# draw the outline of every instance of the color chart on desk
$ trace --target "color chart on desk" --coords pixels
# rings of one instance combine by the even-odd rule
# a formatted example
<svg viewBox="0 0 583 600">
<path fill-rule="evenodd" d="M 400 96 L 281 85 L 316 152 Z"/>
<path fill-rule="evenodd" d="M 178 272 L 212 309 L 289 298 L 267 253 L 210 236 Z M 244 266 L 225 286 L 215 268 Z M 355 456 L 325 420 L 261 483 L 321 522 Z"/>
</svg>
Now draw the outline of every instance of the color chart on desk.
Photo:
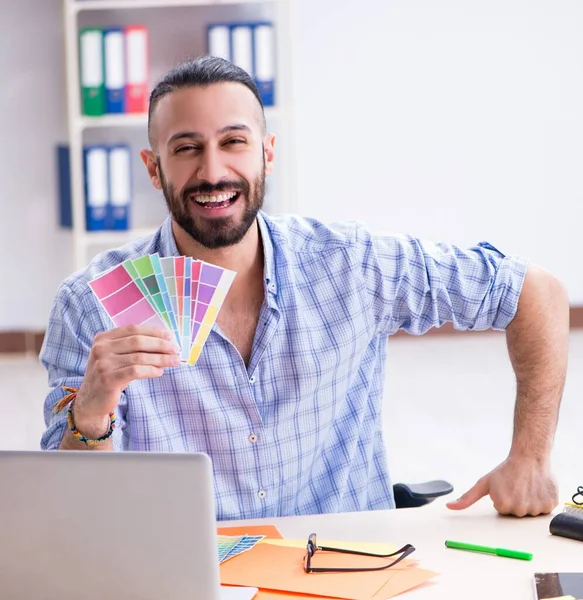
<svg viewBox="0 0 583 600">
<path fill-rule="evenodd" d="M 157 253 L 133 259 L 129 259 L 100 275 L 88 284 L 116 327 L 130 325 L 149 325 L 167 329 L 172 333 L 179 348 L 182 362 L 194 365 L 198 359 L 235 277 L 236 273 L 189 257 L 160 257 Z"/>
<path fill-rule="evenodd" d="M 219 563 L 223 563 L 225 561 L 251 549 L 260 541 L 265 537 L 263 535 L 253 536 L 248 535 L 236 536 L 219 535 L 217 538 L 218 551 L 219 555 Z"/>
</svg>

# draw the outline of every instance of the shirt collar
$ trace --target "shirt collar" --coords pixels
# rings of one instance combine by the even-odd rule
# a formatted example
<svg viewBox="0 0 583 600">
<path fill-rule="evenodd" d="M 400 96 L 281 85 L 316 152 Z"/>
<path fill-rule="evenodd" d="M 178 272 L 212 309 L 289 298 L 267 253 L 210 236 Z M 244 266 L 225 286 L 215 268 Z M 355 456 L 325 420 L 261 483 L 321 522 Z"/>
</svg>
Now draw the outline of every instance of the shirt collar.
<svg viewBox="0 0 583 600">
<path fill-rule="evenodd" d="M 277 283 L 275 273 L 275 264 L 274 249 L 270 231 L 267 222 L 267 218 L 264 212 L 260 211 L 257 217 L 264 253 L 264 275 L 266 290 L 270 296 L 277 294 Z"/>
<path fill-rule="evenodd" d="M 258 223 L 264 254 L 264 277 L 266 290 L 269 295 L 273 295 L 277 294 L 277 283 L 275 275 L 275 263 L 273 243 L 267 222 L 267 215 L 261 210 L 257 216 Z M 158 251 L 161 256 L 180 256 L 177 247 L 172 228 L 172 217 L 169 215 L 159 229 L 159 234 Z"/>
<path fill-rule="evenodd" d="M 159 234 L 160 236 L 158 246 L 160 256 L 179 256 L 179 255 L 172 229 L 172 217 L 169 215 L 159 229 Z"/>
</svg>

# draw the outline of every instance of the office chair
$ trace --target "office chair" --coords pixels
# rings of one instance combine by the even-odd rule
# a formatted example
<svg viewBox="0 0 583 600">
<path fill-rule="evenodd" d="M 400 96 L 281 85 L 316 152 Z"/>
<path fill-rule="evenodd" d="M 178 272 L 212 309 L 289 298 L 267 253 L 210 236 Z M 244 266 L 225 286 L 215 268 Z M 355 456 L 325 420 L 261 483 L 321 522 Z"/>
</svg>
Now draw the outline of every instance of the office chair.
<svg viewBox="0 0 583 600">
<path fill-rule="evenodd" d="M 396 508 L 410 508 L 419 507 L 428 504 L 438 497 L 449 494 L 453 491 L 453 487 L 449 482 L 441 480 L 435 480 L 416 484 L 396 483 L 393 487 Z"/>
</svg>

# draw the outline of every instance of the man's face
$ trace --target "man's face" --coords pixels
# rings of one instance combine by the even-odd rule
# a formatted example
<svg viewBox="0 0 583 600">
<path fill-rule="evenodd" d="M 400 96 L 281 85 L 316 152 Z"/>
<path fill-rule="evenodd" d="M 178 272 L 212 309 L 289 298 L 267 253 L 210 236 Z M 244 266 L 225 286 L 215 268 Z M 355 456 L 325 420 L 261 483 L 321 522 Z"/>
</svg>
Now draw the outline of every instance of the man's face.
<svg viewBox="0 0 583 600">
<path fill-rule="evenodd" d="M 156 157 L 150 153 L 148 169 L 155 186 L 162 189 L 170 212 L 175 221 L 196 241 L 209 249 L 225 247 L 238 243 L 250 228 L 263 204 L 265 189 L 265 177 L 271 170 L 273 155 L 273 136 L 264 136 L 261 109 L 254 95 L 244 85 L 236 83 L 219 83 L 205 88 L 199 87 L 185 88 L 171 93 L 161 99 L 154 113 L 152 128 Z"/>
</svg>

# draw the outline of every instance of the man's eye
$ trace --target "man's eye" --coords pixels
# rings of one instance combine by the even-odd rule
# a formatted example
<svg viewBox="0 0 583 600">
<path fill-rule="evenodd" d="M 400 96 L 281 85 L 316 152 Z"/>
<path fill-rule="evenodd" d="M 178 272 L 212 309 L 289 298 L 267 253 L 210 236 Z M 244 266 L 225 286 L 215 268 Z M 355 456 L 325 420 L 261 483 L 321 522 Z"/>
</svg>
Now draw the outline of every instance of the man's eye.
<svg viewBox="0 0 583 600">
<path fill-rule="evenodd" d="M 226 142 L 226 144 L 232 145 L 236 144 L 240 144 L 245 143 L 245 140 L 238 138 L 234 138 L 236 139 L 231 139 Z"/>
<path fill-rule="evenodd" d="M 197 147 L 193 145 L 184 145 L 186 146 L 181 146 L 176 149 L 175 152 L 177 153 L 181 153 L 189 151 L 193 151 L 197 149 Z"/>
</svg>

